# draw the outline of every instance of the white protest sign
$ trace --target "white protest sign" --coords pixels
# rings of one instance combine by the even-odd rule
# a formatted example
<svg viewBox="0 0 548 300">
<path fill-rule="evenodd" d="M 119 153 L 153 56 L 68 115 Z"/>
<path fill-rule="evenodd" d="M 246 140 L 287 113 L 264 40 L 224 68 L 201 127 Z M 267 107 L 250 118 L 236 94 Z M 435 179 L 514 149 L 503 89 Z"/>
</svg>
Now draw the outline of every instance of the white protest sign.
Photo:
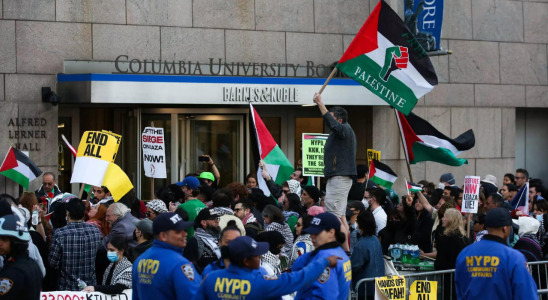
<svg viewBox="0 0 548 300">
<path fill-rule="evenodd" d="M 88 293 L 86 292 L 59 291 L 51 292 L 41 292 L 40 299 L 55 300 L 132 300 L 132 289 L 126 289 L 120 294 L 114 294 L 110 295 L 97 292 Z"/>
<path fill-rule="evenodd" d="M 145 176 L 155 178 L 166 178 L 166 158 L 165 153 L 164 132 L 164 128 L 146 127 L 142 134 L 143 167 L 145 172 Z"/>
<path fill-rule="evenodd" d="M 480 178 L 479 176 L 465 176 L 463 198 L 461 212 L 466 213 L 477 213 L 478 209 L 479 200 Z"/>
</svg>

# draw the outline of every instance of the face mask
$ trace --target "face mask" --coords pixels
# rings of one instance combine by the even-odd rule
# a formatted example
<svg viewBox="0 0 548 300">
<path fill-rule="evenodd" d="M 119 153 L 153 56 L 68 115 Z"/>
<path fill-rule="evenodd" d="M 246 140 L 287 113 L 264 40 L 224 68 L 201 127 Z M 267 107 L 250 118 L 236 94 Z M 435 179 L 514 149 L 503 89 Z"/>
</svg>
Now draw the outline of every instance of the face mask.
<svg viewBox="0 0 548 300">
<path fill-rule="evenodd" d="M 356 222 L 351 226 L 353 230 L 356 230 L 357 228 L 357 222 Z"/>
<path fill-rule="evenodd" d="M 369 202 L 364 198 L 363 198 L 362 202 L 364 205 L 366 210 L 367 209 L 369 208 Z"/>
<path fill-rule="evenodd" d="M 107 257 L 111 262 L 115 262 L 119 259 L 118 258 L 117 252 L 113 252 L 109 251 L 107 253 Z"/>
<path fill-rule="evenodd" d="M 542 222 L 543 218 L 543 215 L 536 215 L 536 219 L 540 222 Z"/>
<path fill-rule="evenodd" d="M 445 184 L 442 182 L 441 181 L 438 185 L 438 188 L 443 190 L 445 188 Z"/>
</svg>

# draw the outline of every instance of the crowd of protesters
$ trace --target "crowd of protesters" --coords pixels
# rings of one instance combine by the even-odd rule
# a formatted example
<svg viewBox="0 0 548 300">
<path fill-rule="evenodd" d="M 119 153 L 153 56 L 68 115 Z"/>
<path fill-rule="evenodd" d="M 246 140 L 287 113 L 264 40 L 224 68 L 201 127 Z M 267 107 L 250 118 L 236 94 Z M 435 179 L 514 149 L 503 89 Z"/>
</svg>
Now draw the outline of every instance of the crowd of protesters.
<svg viewBox="0 0 548 300">
<path fill-rule="evenodd" d="M 287 182 L 275 183 L 261 161 L 263 178 L 269 190 L 259 189 L 255 175 L 248 175 L 245 183 L 233 182 L 222 187 L 218 171 L 210 157 L 209 162 L 214 171 L 187 175 L 182 181 L 156 190 L 155 199 L 144 202 L 129 193 L 115 202 L 107 187 L 91 187 L 89 197 L 64 193 L 56 186 L 54 173 L 45 173 L 42 177 L 43 185 L 35 192 L 25 192 L 17 198 L 4 194 L 0 196 L 0 253 L 3 257 L 0 277 L 11 270 L 10 265 L 19 260 L 32 267 L 27 270 L 29 278 L 40 277 L 27 283 L 33 287 L 26 291 L 81 291 L 117 294 L 126 289 L 133 289 L 134 299 L 191 299 L 195 293 L 198 299 L 207 299 L 207 286 L 216 283 L 206 278 L 216 278 L 231 265 L 237 274 L 253 274 L 256 285 L 272 291 L 259 278 L 281 279 L 287 286 L 274 293 L 286 299 L 306 299 L 318 293 L 330 299 L 345 299 L 351 284 L 343 285 L 334 277 L 351 279 L 353 287 L 360 279 L 385 276 L 385 259 L 390 256 L 389 246 L 395 244 L 418 245 L 423 256 L 435 259 L 434 268 L 438 270 L 457 269 L 456 281 L 444 281 L 444 296 L 458 295 L 465 299 L 470 291 L 465 267 L 468 263 L 461 253 L 475 253 L 496 243 L 506 247 L 496 251 L 519 261 L 539 261 L 548 255 L 548 203 L 543 197 L 546 191 L 540 179 L 530 179 L 527 170 L 518 169 L 515 174 L 506 174 L 501 184 L 491 174 L 482 179 L 478 211 L 467 225 L 467 217 L 462 211 L 463 186 L 456 186 L 452 173 L 443 174 L 437 184 L 421 180 L 422 192 L 410 193 L 400 198 L 393 190 L 383 188 L 367 180 L 367 165 L 356 165 L 345 157 L 343 171 L 329 175 L 325 191 L 309 184 L 301 169 L 296 169 Z M 355 138 L 345 119 L 345 115 L 335 109 L 331 114 L 322 112 L 335 138 L 349 138 L 348 147 L 355 143 Z M 528 181 L 529 185 L 529 215 L 513 209 L 509 202 Z M 525 294 L 530 280 L 522 282 L 521 292 Z M 6 239 L 11 242 L 11 249 L 4 250 L 3 244 Z M 340 144 L 333 145 L 330 151 L 343 151 Z M 327 267 L 328 274 L 319 272 Z M 330 259 L 334 254 L 341 260 Z"/>
</svg>

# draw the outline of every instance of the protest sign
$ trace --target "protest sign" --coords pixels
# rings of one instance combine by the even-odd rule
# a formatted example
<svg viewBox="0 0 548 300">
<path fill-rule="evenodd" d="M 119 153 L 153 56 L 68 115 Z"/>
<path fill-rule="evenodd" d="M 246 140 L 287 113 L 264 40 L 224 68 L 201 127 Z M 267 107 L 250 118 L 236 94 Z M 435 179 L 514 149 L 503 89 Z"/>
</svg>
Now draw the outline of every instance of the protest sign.
<svg viewBox="0 0 548 300">
<path fill-rule="evenodd" d="M 406 287 L 405 278 L 402 276 L 387 276 L 385 277 L 381 277 L 375 278 L 375 300 L 387 300 L 385 299 L 394 300 L 406 300 Z"/>
<path fill-rule="evenodd" d="M 437 300 L 437 281 L 416 280 L 410 287 L 410 293 L 409 300 Z"/>
<path fill-rule="evenodd" d="M 115 161 L 118 150 L 121 143 L 122 136 L 111 132 L 109 131 L 103 130 L 102 133 L 107 134 L 115 138 L 116 140 L 117 141 L 114 155 L 111 161 L 112 162 L 114 162 Z"/>
<path fill-rule="evenodd" d="M 465 180 L 461 212 L 466 213 L 477 213 L 478 209 L 479 200 L 480 178 L 479 176 L 465 176 Z"/>
<path fill-rule="evenodd" d="M 145 172 L 145 176 L 153 178 L 166 178 L 166 160 L 165 153 L 164 128 L 146 127 L 142 134 L 143 167 Z"/>
<path fill-rule="evenodd" d="M 126 289 L 120 294 L 105 294 L 97 292 L 93 292 L 89 293 L 85 292 L 60 291 L 50 292 L 41 292 L 40 299 L 55 300 L 132 300 L 132 289 Z"/>
<path fill-rule="evenodd" d="M 302 142 L 302 150 L 303 176 L 313 176 L 324 177 L 324 146 L 326 141 L 328 137 L 328 134 L 303 133 Z"/>
<path fill-rule="evenodd" d="M 101 186 L 108 167 L 115 157 L 118 139 L 112 135 L 97 131 L 85 131 L 80 142 L 71 180 L 71 183 L 85 183 L 96 186 Z"/>
<path fill-rule="evenodd" d="M 372 160 L 374 159 L 378 161 L 382 160 L 381 159 L 381 151 L 377 151 L 372 149 L 367 149 L 367 156 L 368 166 L 370 166 Z"/>
</svg>

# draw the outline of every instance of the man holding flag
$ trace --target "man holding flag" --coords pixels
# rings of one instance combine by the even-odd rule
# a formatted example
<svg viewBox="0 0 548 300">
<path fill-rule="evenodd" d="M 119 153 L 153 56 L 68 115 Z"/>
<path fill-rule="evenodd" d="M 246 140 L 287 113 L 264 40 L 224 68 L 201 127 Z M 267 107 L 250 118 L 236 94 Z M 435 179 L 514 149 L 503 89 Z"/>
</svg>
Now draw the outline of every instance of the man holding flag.
<svg viewBox="0 0 548 300">
<path fill-rule="evenodd" d="M 353 182 L 352 177 L 357 175 L 356 170 L 356 138 L 353 130 L 348 121 L 348 115 L 345 109 L 338 106 L 333 107 L 328 111 L 323 103 L 320 95 L 316 93 L 313 100 L 317 104 L 325 123 L 330 130 L 330 133 L 324 147 L 324 175 L 327 180 L 325 201 L 326 211 L 332 213 L 340 219 L 342 226 L 341 230 L 348 238 L 349 230 L 346 220 L 346 215 L 347 197 Z M 343 249 L 349 252 L 349 247 L 347 243 L 343 243 Z"/>
</svg>

